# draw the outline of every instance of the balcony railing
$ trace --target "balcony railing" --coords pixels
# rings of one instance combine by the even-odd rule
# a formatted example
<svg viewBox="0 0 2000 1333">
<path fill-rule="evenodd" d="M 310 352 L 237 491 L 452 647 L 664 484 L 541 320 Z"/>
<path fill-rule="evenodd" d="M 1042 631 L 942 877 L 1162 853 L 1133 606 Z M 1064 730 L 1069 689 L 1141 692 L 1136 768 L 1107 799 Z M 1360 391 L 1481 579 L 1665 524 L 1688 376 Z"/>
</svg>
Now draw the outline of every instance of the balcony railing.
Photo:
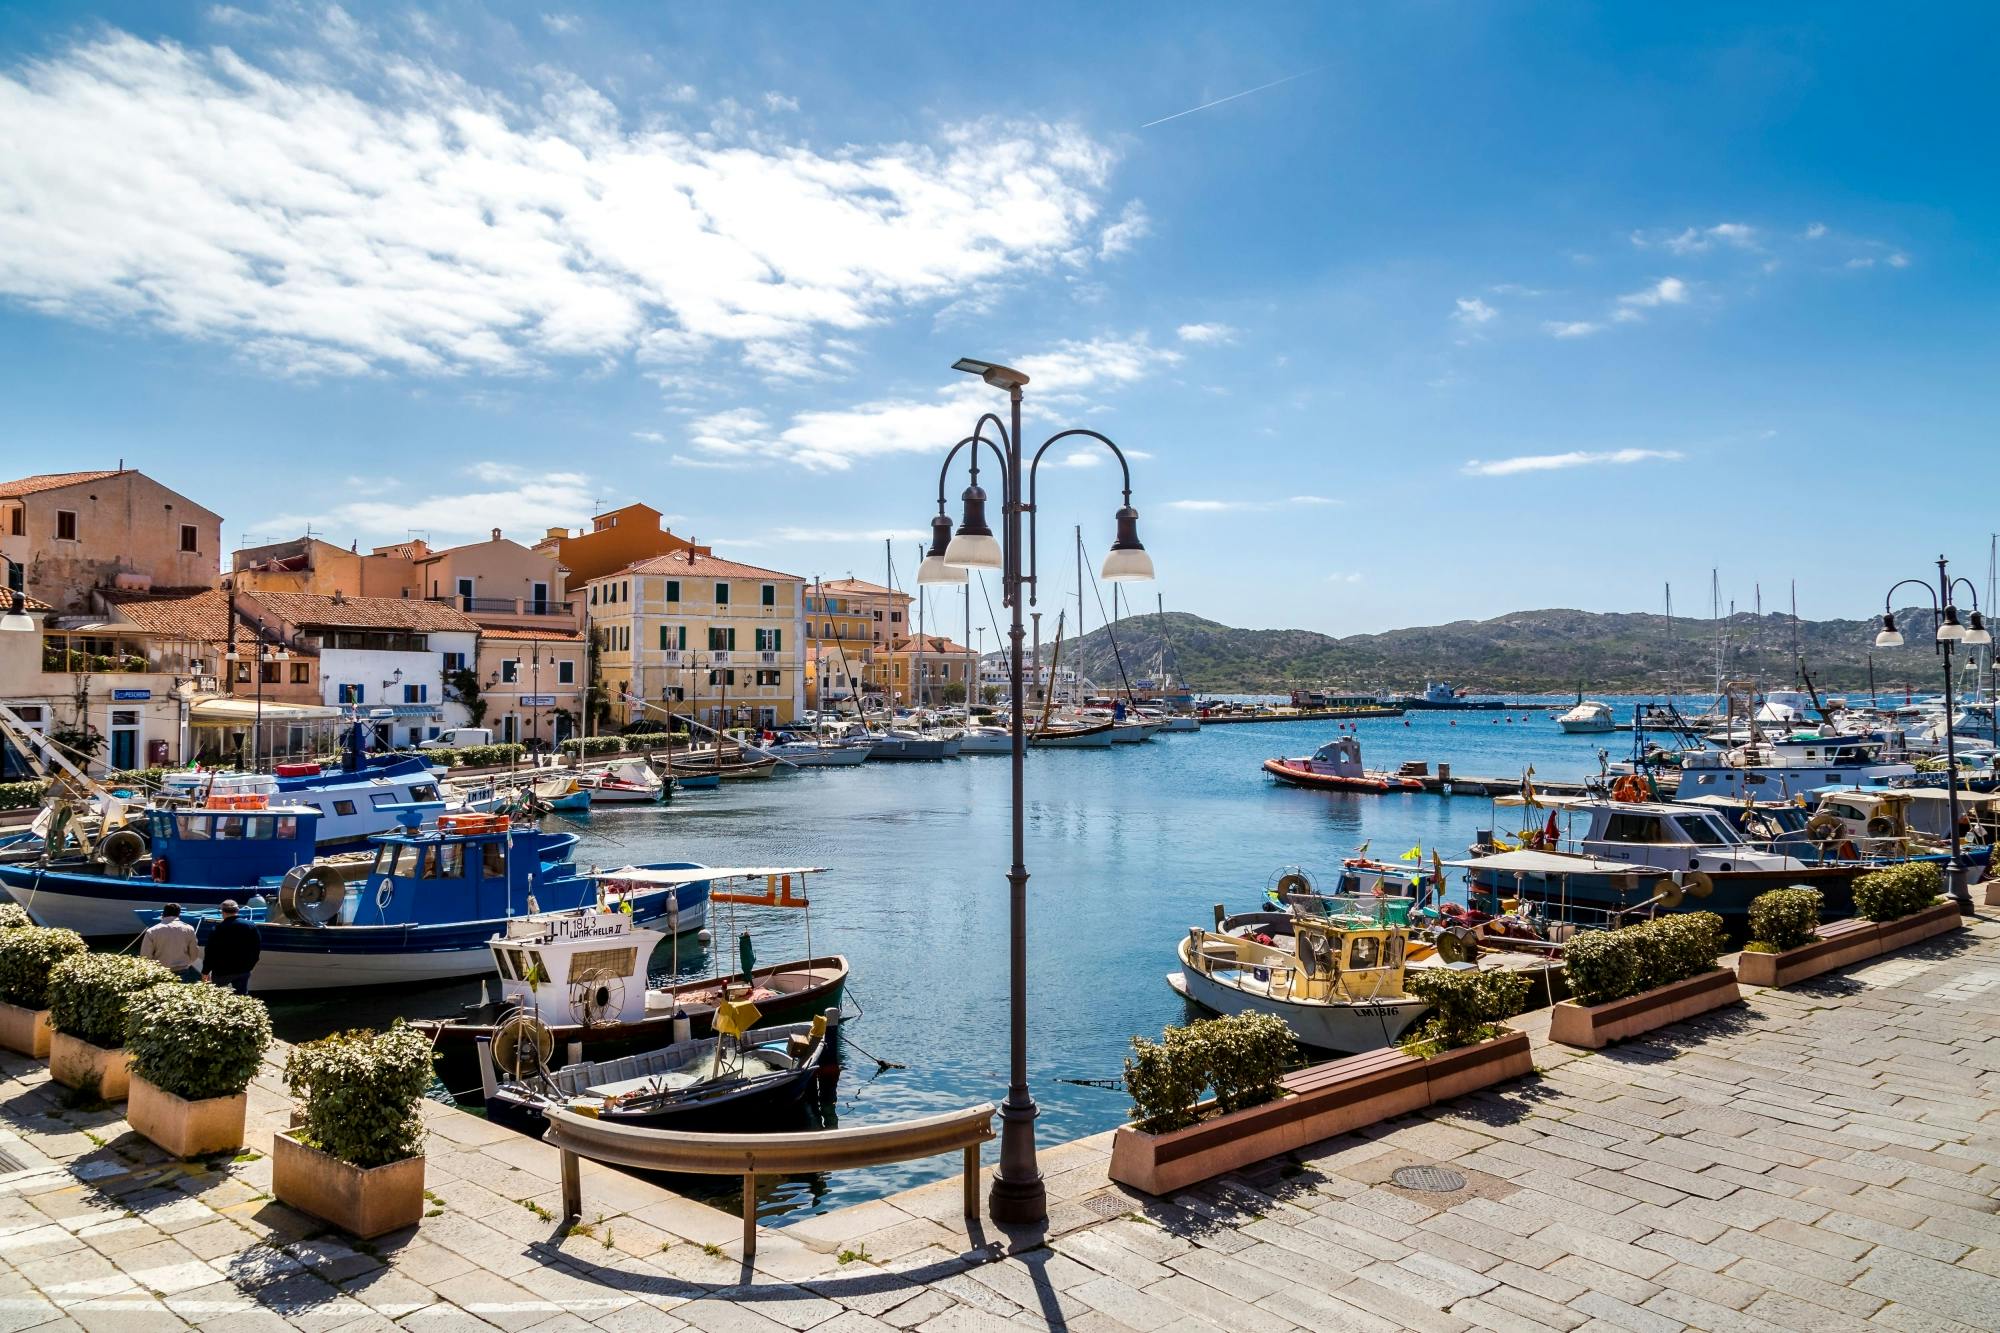
<svg viewBox="0 0 2000 1333">
<path fill-rule="evenodd" d="M 485 614 L 571 618 L 574 604 L 569 601 L 527 598 L 494 598 L 451 596 L 437 596 L 426 599 L 432 602 L 454 606 L 469 615 Z"/>
<path fill-rule="evenodd" d="M 43 638 L 42 671 L 51 674 L 195 674 L 194 667 L 203 666 L 213 673 L 215 663 L 146 639 L 95 635 L 48 633 Z"/>
</svg>

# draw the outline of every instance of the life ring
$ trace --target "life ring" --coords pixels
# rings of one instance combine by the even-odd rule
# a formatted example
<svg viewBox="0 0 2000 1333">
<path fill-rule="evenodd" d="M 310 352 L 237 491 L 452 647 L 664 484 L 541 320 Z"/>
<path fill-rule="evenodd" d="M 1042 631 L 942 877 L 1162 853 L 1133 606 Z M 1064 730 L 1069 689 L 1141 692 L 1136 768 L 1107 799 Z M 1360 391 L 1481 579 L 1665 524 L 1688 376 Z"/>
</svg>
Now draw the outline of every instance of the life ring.
<svg viewBox="0 0 2000 1333">
<path fill-rule="evenodd" d="M 1644 801 L 1647 793 L 1643 781 L 1635 775 L 1628 774 L 1620 778 L 1613 784 L 1611 794 L 1614 801 L 1633 803 Z"/>
<path fill-rule="evenodd" d="M 151 867 L 151 877 L 153 881 L 161 883 L 169 882 L 169 866 L 167 858 L 156 855 L 153 859 Z"/>
</svg>

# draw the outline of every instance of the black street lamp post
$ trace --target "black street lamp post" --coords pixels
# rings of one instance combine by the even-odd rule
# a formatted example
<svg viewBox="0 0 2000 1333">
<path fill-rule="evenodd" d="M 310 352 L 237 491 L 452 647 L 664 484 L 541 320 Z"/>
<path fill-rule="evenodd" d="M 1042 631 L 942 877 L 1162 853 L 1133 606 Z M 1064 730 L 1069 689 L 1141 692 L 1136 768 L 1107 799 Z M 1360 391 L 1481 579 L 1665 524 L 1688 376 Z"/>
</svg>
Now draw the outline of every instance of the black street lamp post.
<svg viewBox="0 0 2000 1333">
<path fill-rule="evenodd" d="M 1010 608 L 1009 650 L 1011 761 L 1011 865 L 1008 873 L 1010 922 L 1010 1086 L 1000 1112 L 1002 1122 L 1000 1158 L 988 1201 L 995 1222 L 1032 1225 L 1047 1218 L 1045 1186 L 1037 1164 L 1033 1124 L 1039 1113 L 1027 1082 L 1027 869 L 1025 865 L 1025 730 L 1023 589 L 1032 603 L 1036 595 L 1034 528 L 1036 474 L 1042 456 L 1059 440 L 1092 438 L 1111 450 L 1122 469 L 1124 504 L 1116 513 L 1116 535 L 1101 572 L 1107 580 L 1151 579 L 1154 570 L 1136 532 L 1137 513 L 1131 506 L 1130 468 L 1122 451 L 1106 436 L 1087 429 L 1065 429 L 1042 443 L 1024 468 L 1021 427 L 1022 389 L 1029 378 L 1015 369 L 966 358 L 952 368 L 980 376 L 988 385 L 1007 391 L 1010 408 L 1009 424 L 990 413 L 980 415 L 973 434 L 953 445 L 941 467 L 932 545 L 918 572 L 918 583 L 957 583 L 972 569 L 1001 570 L 1004 603 Z M 980 445 L 992 450 L 1001 463 L 1004 543 L 996 539 L 986 520 L 986 494 L 978 482 Z M 970 445 L 970 478 L 956 535 L 945 512 L 945 485 L 953 459 Z M 1000 438 L 997 443 L 984 433 L 989 422 Z M 1023 542 L 1022 515 L 1029 516 L 1027 539 Z"/>
<path fill-rule="evenodd" d="M 1947 764 L 1946 783 L 1951 839 L 1951 856 L 1946 868 L 1951 896 L 1963 915 L 1973 913 L 1963 855 L 1957 780 L 1954 712 L 1953 657 L 1958 642 L 1971 646 L 1990 645 L 1993 638 L 1978 607 L 1977 589 L 1968 579 L 1949 577 L 1946 558 L 1937 558 L 1937 586 L 1933 590 L 1927 580 L 1905 579 L 1892 586 L 1885 596 L 1885 610 L 1874 646 L 1886 648 L 1903 646 L 1904 637 L 1896 625 L 1891 602 L 1899 588 L 1912 584 L 1925 588 L 1932 598 L 1935 617 L 1935 651 L 1942 656 L 1944 688 L 1944 723 Z M 1969 624 L 1960 624 L 1958 608 L 1952 600 L 1953 590 L 1961 585 L 1973 596 Z"/>
</svg>

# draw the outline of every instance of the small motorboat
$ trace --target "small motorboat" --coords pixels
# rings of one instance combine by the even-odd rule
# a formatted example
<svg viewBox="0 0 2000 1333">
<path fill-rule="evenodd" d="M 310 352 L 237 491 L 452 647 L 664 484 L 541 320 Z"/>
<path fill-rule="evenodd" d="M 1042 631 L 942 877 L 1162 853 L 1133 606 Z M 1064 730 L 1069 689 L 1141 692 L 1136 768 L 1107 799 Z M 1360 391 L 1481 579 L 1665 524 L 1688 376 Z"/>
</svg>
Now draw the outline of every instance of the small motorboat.
<svg viewBox="0 0 2000 1333">
<path fill-rule="evenodd" d="M 589 791 L 593 808 L 610 805 L 657 804 L 666 798 L 666 784 L 644 763 L 634 760 L 603 769 L 582 771 L 575 776 L 578 784 Z"/>
<path fill-rule="evenodd" d="M 1401 791 L 1423 791 L 1423 784 L 1418 778 L 1380 771 L 1370 771 L 1363 768 L 1358 738 L 1345 736 L 1323 745 L 1309 757 L 1267 759 L 1262 766 L 1267 773 L 1285 783 L 1321 790 L 1372 793 L 1376 794 Z"/>
<path fill-rule="evenodd" d="M 1562 731 L 1573 734 L 1591 734 L 1609 732 L 1616 728 L 1613 712 L 1609 704 L 1593 700 L 1580 700 L 1572 708 L 1558 716 L 1556 720 Z"/>
<path fill-rule="evenodd" d="M 957 757 L 961 752 L 960 737 L 895 728 L 872 737 L 868 756 L 871 761 L 898 762 L 938 761 Z"/>
<path fill-rule="evenodd" d="M 1011 732 L 1005 727 L 979 725 L 967 727 L 959 736 L 960 755 L 995 754 L 1011 754 L 1012 744 Z"/>
<path fill-rule="evenodd" d="M 695 747 L 672 756 L 672 767 L 675 781 L 684 785 L 686 778 L 713 777 L 724 780 L 734 780 L 770 777 L 780 766 L 778 758 L 761 752 L 732 745 L 720 748 L 712 745 Z"/>
<path fill-rule="evenodd" d="M 574 775 L 565 774 L 535 782 L 530 789 L 535 800 L 550 811 L 573 812 L 590 810 L 592 803 L 592 789 L 586 786 Z"/>
<path fill-rule="evenodd" d="M 550 1072 L 542 1066 L 553 1048 L 553 1038 L 526 1014 L 509 1021 L 495 1042 L 497 1060 L 515 1073 L 485 1094 L 484 1107 L 487 1119 L 538 1138 L 546 1128 L 546 1110 L 552 1106 L 583 1112 L 606 1122 L 654 1129 L 750 1131 L 786 1127 L 809 1090 L 837 1077 L 837 1064 L 828 1059 L 834 1031 L 824 1014 L 810 1023 L 685 1039 L 653 1051 L 606 1060 L 578 1062 Z M 755 1007 L 745 1003 L 738 1017 L 755 1016 Z"/>
<path fill-rule="evenodd" d="M 869 759 L 871 746 L 836 743 L 824 743 L 811 740 L 783 740 L 763 748 L 763 752 L 795 767 L 837 767 L 858 765 Z"/>
</svg>

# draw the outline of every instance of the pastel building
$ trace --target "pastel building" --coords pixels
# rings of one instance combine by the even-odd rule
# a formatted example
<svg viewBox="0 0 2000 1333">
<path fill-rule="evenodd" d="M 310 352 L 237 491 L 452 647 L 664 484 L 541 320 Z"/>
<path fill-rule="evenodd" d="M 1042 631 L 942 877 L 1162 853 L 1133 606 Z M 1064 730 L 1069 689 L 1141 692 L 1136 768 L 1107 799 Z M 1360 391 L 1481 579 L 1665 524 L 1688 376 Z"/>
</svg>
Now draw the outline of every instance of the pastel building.
<svg viewBox="0 0 2000 1333">
<path fill-rule="evenodd" d="M 91 613 L 91 595 L 97 588 L 214 587 L 221 565 L 221 517 L 135 469 L 119 469 L 42 474 L 0 483 L 0 556 L 6 557 L 5 583 L 35 597 L 59 616 L 74 617 Z"/>
<path fill-rule="evenodd" d="M 597 688 L 610 704 L 614 726 L 667 717 L 668 711 L 718 728 L 727 725 L 785 725 L 797 719 L 805 704 L 802 577 L 713 556 L 691 547 L 638 562 L 583 584 L 585 608 L 596 657 Z"/>
</svg>

